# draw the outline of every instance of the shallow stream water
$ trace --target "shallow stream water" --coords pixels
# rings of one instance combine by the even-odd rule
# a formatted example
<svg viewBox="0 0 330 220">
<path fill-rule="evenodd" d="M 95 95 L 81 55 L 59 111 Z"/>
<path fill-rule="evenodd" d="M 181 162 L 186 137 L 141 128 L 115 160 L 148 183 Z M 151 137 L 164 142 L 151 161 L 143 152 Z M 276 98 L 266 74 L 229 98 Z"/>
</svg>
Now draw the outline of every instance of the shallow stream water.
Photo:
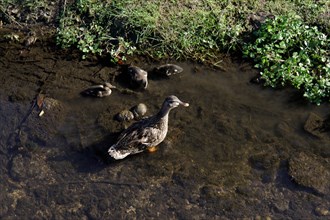
<svg viewBox="0 0 330 220">
<path fill-rule="evenodd" d="M 147 91 L 131 91 L 117 81 L 121 69 L 95 61 L 81 61 L 71 54 L 56 53 L 53 47 L 41 43 L 26 49 L 19 45 L 1 44 L 0 51 L 0 129 L 1 133 L 0 148 L 0 190 L 1 196 L 0 219 L 220 219 L 247 218 L 251 219 L 316 218 L 322 219 L 329 218 L 330 206 L 330 173 L 330 154 L 329 129 L 306 129 L 309 118 L 317 118 L 314 123 L 320 123 L 329 117 L 329 103 L 318 106 L 307 103 L 292 89 L 272 90 L 249 82 L 257 73 L 249 64 L 239 61 L 223 61 L 221 70 L 189 62 L 168 61 L 183 66 L 183 72 L 168 79 L 150 80 Z M 108 161 L 106 152 L 121 131 L 128 126 L 129 122 L 117 122 L 113 117 L 122 110 L 144 102 L 148 108 L 147 116 L 158 111 L 164 99 L 170 95 L 175 95 L 191 105 L 187 108 L 179 107 L 170 112 L 168 136 L 155 153 L 142 153 L 117 162 Z M 90 86 L 108 81 L 117 86 L 108 98 L 83 98 L 79 93 Z M 152 63 L 138 59 L 131 62 L 147 71 L 166 62 Z M 48 103 L 42 116 L 35 101 L 38 94 L 43 94 Z"/>
</svg>

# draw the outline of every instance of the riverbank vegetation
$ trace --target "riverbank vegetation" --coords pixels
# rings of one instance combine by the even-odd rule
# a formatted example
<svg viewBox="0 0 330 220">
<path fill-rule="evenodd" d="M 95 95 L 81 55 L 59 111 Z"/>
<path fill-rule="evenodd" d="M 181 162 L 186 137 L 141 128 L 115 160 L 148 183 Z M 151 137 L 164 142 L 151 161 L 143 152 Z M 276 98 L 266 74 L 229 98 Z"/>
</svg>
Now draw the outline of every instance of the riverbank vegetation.
<svg viewBox="0 0 330 220">
<path fill-rule="evenodd" d="M 330 62 L 329 58 L 330 44 L 330 39 L 315 26 L 310 26 L 304 23 L 299 17 L 287 16 L 279 16 L 273 19 L 267 21 L 258 30 L 254 32 L 255 39 L 244 44 L 243 51 L 244 55 L 253 59 L 256 64 L 255 67 L 260 68 L 260 73 L 266 84 L 275 87 L 290 85 L 297 89 L 301 89 L 304 96 L 310 101 L 318 104 L 330 97 Z"/>
<path fill-rule="evenodd" d="M 329 40 L 328 35 L 330 31 L 330 2 L 323 0 L 287 1 L 283 0 L 265 1 L 250 0 L 246 1 L 232 0 L 223 1 L 209 0 L 202 1 L 190 0 L 149 1 L 127 0 L 96 1 L 92 0 L 79 0 L 66 4 L 62 3 L 58 18 L 58 26 L 56 38 L 57 44 L 64 48 L 78 48 L 82 53 L 83 58 L 91 54 L 106 57 L 113 62 L 123 62 L 126 56 L 133 54 L 140 55 L 147 55 L 156 59 L 192 59 L 217 66 L 221 66 L 221 54 L 226 54 L 238 56 L 242 55 L 254 62 L 259 69 L 266 84 L 274 87 L 283 86 L 292 86 L 300 90 L 308 100 L 318 104 L 325 100 L 330 101 L 330 75 Z M 16 0 L 4 0 L 6 9 L 13 2 L 23 2 Z M 45 7 L 39 0 L 36 8 Z"/>
</svg>

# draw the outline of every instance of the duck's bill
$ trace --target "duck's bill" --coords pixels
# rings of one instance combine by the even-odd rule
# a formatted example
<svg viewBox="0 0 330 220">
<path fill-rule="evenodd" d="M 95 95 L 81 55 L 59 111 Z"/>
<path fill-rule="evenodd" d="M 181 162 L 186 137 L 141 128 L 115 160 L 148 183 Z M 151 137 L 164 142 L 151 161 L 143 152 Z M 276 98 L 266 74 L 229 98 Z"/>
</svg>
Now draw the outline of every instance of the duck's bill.
<svg viewBox="0 0 330 220">
<path fill-rule="evenodd" d="M 181 105 L 185 106 L 183 107 L 188 107 L 189 105 L 189 103 L 186 103 L 181 101 L 180 104 Z"/>
<path fill-rule="evenodd" d="M 146 82 L 143 82 L 143 88 L 146 89 L 147 89 L 148 85 L 148 81 L 144 81 Z"/>
</svg>

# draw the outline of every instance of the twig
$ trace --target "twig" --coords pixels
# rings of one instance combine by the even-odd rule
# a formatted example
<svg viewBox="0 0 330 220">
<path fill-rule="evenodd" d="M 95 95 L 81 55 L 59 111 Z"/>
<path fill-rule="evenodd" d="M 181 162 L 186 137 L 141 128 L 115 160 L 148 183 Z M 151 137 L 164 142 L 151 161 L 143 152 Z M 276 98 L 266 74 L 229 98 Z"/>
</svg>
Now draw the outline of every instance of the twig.
<svg viewBox="0 0 330 220">
<path fill-rule="evenodd" d="M 64 0 L 63 13 L 65 16 L 66 8 L 67 0 Z"/>
<path fill-rule="evenodd" d="M 22 28 L 23 27 L 20 23 L 15 20 L 15 18 L 7 13 L 6 12 L 2 6 L 0 6 L 0 10 L 13 22 L 17 25 Z"/>
</svg>

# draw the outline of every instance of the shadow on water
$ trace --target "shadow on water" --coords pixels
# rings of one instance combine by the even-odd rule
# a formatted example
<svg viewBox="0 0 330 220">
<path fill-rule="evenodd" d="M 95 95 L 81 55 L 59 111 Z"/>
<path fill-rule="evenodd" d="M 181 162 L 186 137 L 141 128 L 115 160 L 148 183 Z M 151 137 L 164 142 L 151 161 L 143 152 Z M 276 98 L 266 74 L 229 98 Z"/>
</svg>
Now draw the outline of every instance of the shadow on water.
<svg viewBox="0 0 330 220">
<path fill-rule="evenodd" d="M 49 53 L 45 47 L 34 47 L 27 49 L 2 45 L 0 87 L 0 126 L 1 130 L 0 151 L 1 191 L 5 192 L 0 209 L 0 218 L 18 217 L 45 218 L 131 219 L 142 218 L 173 219 L 259 218 L 321 218 L 325 216 L 330 205 L 329 122 L 329 104 L 315 106 L 303 100 L 300 94 L 289 89 L 273 90 L 249 83 L 250 79 L 256 75 L 256 71 L 247 64 L 237 61 L 223 61 L 223 70 L 214 69 L 191 62 L 172 62 L 184 68 L 183 72 L 165 79 L 150 80 L 147 91 L 129 91 L 123 82 L 117 82 L 121 70 L 115 66 L 104 66 L 96 61 L 80 61 L 76 59 L 66 59 L 65 55 Z M 144 102 L 148 108 L 147 115 L 155 114 L 159 109 L 165 97 L 172 94 L 189 103 L 189 108 L 175 108 L 170 114 L 168 135 L 156 153 L 143 153 L 118 161 L 111 161 L 107 155 L 108 148 L 115 142 L 117 137 L 131 122 L 120 122 L 113 120 L 116 113 Z M 108 98 L 87 98 L 79 95 L 83 89 L 107 81 L 117 86 Z M 148 63 L 140 60 L 135 63 L 143 69 L 149 70 L 163 63 Z M 44 104 L 40 108 L 35 100 L 39 92 L 45 96 Z"/>
</svg>

